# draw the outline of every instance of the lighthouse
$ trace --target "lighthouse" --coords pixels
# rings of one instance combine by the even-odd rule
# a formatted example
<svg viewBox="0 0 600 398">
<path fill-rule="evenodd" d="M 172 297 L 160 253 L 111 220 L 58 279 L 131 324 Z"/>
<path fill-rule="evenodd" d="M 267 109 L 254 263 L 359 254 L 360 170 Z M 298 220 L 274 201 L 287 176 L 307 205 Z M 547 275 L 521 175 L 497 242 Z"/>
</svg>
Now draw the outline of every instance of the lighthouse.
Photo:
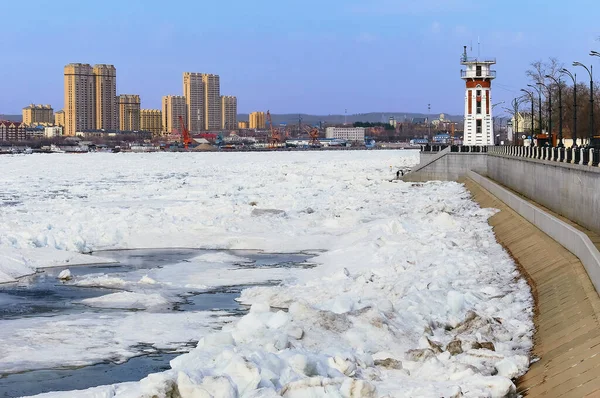
<svg viewBox="0 0 600 398">
<path fill-rule="evenodd" d="M 495 59 L 483 59 L 468 57 L 466 46 L 464 46 L 464 51 L 461 59 L 461 63 L 464 67 L 461 71 L 461 78 L 466 82 L 465 97 L 464 120 L 464 130 L 463 145 L 475 145 L 479 146 L 494 145 L 494 136 L 492 115 L 491 94 L 491 83 L 496 75 L 496 71 L 490 68 L 496 63 Z"/>
</svg>

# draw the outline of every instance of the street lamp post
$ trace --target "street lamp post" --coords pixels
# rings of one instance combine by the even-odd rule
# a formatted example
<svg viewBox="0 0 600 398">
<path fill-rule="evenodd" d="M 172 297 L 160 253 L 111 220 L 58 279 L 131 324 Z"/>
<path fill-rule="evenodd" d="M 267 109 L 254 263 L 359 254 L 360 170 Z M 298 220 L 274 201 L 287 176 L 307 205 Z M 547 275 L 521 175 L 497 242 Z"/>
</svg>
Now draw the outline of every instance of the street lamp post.
<svg viewBox="0 0 600 398">
<path fill-rule="evenodd" d="M 539 97 L 539 105 L 538 103 L 539 109 L 538 108 L 539 113 L 539 124 L 540 134 L 542 130 L 542 115 L 541 96 L 541 90 L 539 87 L 529 84 L 526 86 L 534 88 L 538 93 Z"/>
<path fill-rule="evenodd" d="M 590 54 L 591 56 L 600 57 L 600 52 L 596 51 L 591 51 Z M 593 112 L 592 114 L 592 120 L 591 124 L 592 126 L 592 130 L 596 129 L 595 128 L 595 126 L 593 122 Z M 593 90 L 593 83 L 592 81 L 591 87 Z M 593 131 L 591 134 L 591 138 L 593 138 Z M 590 66 L 590 72 L 592 67 L 593 66 Z M 592 108 L 592 113 L 593 111 L 593 106 Z M 593 100 L 593 96 L 592 94 L 592 98 Z M 590 143 L 591 145 L 591 140 Z"/>
<path fill-rule="evenodd" d="M 552 131 L 552 102 L 551 91 L 549 87 L 545 84 L 542 82 L 537 82 L 538 85 L 547 89 L 548 93 L 549 106 L 548 109 L 548 130 L 549 146 L 553 148 Z"/>
<path fill-rule="evenodd" d="M 558 87 L 559 105 L 559 140 L 558 147 L 561 147 L 560 148 L 564 147 L 563 140 L 563 116 L 562 93 L 562 89 L 560 77 L 557 79 L 550 75 L 546 75 L 545 77 L 550 79 L 556 83 Z"/>
<path fill-rule="evenodd" d="M 534 104 L 535 98 L 534 100 L 533 92 L 523 89 L 521 89 L 521 91 L 526 93 L 530 96 L 531 108 L 531 124 L 530 131 L 531 137 L 530 146 L 533 146 L 534 126 Z"/>
<path fill-rule="evenodd" d="M 428 135 L 430 139 L 431 133 L 431 124 L 429 120 L 431 106 L 432 105 L 428 104 L 428 113 L 427 117 L 428 127 Z"/>
<path fill-rule="evenodd" d="M 569 71 L 567 69 L 563 68 L 560 72 L 565 74 L 569 76 L 572 80 L 573 81 L 574 97 L 573 95 L 574 101 L 574 111 L 573 109 L 574 114 L 573 119 L 574 119 L 573 132 L 573 147 L 577 147 L 577 91 L 576 74 L 577 73 L 573 74 Z"/>
<path fill-rule="evenodd" d="M 496 114 L 493 111 L 495 107 L 499 105 L 504 104 L 504 101 L 502 101 L 491 105 L 492 113 L 492 114 Z M 492 130 L 496 131 L 495 130 L 495 116 L 493 116 L 492 119 Z M 500 143 L 501 142 L 498 142 L 498 146 Z M 495 135 L 498 137 L 499 137 L 499 135 Z M 499 138 L 498 141 L 500 141 Z M 494 141 L 496 141 L 495 139 Z"/>
<path fill-rule="evenodd" d="M 590 77 L 590 123 L 588 137 L 588 146 L 591 145 L 592 139 L 593 138 L 594 120 L 593 109 L 594 111 L 593 102 L 593 72 L 592 65 L 588 68 L 580 62 L 573 62 L 573 66 L 580 66 L 584 68 L 588 73 Z"/>
</svg>

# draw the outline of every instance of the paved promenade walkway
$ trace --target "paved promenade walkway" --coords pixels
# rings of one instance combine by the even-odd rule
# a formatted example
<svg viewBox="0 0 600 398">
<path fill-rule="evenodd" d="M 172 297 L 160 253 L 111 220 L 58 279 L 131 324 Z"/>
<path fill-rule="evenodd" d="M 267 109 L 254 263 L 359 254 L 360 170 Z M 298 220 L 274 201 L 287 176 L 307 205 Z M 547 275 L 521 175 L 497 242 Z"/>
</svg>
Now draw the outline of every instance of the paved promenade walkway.
<svg viewBox="0 0 600 398">
<path fill-rule="evenodd" d="M 542 232 L 468 177 L 463 181 L 480 207 L 492 207 L 501 210 L 488 220 L 494 229 L 497 239 L 513 257 L 519 265 L 524 276 L 528 279 L 536 302 L 534 347 L 533 355 L 541 359 L 532 365 L 529 371 L 517 381 L 518 392 L 527 397 L 600 397 L 600 299 L 579 259 L 555 241 Z M 596 245 L 600 245 L 600 237 L 574 224 L 579 229 L 587 233 Z"/>
</svg>

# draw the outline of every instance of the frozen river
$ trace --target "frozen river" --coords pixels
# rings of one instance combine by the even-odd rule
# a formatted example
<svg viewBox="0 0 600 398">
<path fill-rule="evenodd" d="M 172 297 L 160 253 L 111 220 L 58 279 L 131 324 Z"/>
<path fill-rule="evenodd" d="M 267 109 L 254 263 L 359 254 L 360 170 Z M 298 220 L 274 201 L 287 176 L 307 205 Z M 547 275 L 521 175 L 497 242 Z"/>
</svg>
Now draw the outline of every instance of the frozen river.
<svg viewBox="0 0 600 398">
<path fill-rule="evenodd" d="M 163 268 L 173 267 L 182 262 L 191 263 L 194 258 L 214 251 L 191 249 L 145 249 L 101 252 L 100 256 L 116 261 L 108 265 L 87 265 L 68 268 L 60 267 L 48 269 L 41 273 L 24 277 L 17 283 L 0 285 L 0 328 L 11 329 L 11 320 L 21 320 L 20 325 L 30 329 L 30 335 L 38 324 L 46 326 L 48 317 L 54 319 L 75 314 L 79 317 L 97 321 L 99 329 L 106 315 L 124 317 L 130 315 L 122 309 L 92 307 L 82 304 L 83 300 L 104 296 L 121 290 L 89 286 L 79 286 L 78 281 L 97 275 L 110 275 L 115 278 L 124 277 L 129 273 L 138 271 L 149 272 Z M 169 361 L 182 352 L 187 352 L 196 345 L 196 340 L 175 342 L 167 349 L 153 346 L 152 336 L 147 340 L 138 342 L 130 347 L 130 352 L 119 357 L 108 350 L 104 359 L 100 357 L 90 360 L 86 367 L 80 362 L 75 366 L 67 362 L 65 358 L 54 359 L 51 355 L 62 351 L 59 346 L 52 346 L 47 361 L 33 361 L 11 369 L 12 373 L 0 373 L 0 397 L 15 397 L 45 392 L 87 388 L 107 384 L 138 380 L 151 373 L 169 369 Z M 188 318 L 187 312 L 210 311 L 226 312 L 230 316 L 239 316 L 246 313 L 246 309 L 235 301 L 241 290 L 248 286 L 228 286 L 209 290 L 183 290 L 175 298 L 173 305 L 160 312 L 177 314 L 182 318 Z M 270 268 L 275 267 L 302 267 L 312 265 L 306 261 L 310 256 L 303 254 L 269 254 L 245 251 L 238 253 L 243 262 L 233 263 L 232 267 Z M 93 339 L 77 344 L 80 349 L 92 349 L 103 342 Z M 57 277 L 64 269 L 69 269 L 73 278 L 69 281 L 60 281 Z M 13 342 L 12 346 L 21 347 L 30 343 L 29 338 Z M 5 344 L 21 331 L 12 330 L 6 338 Z M 198 327 L 191 322 L 186 328 Z M 202 261 L 197 263 L 197 267 L 203 267 Z M 9 365 L 5 358 L 3 366 Z M 233 251 L 225 254 L 233 256 Z M 134 308 L 126 311 L 138 311 Z"/>
<path fill-rule="evenodd" d="M 176 390 L 183 396 L 305 397 L 506 396 L 515 391 L 512 379 L 527 371 L 533 331 L 531 293 L 510 258 L 496 242 L 487 220 L 494 210 L 478 208 L 462 185 L 450 182 L 412 184 L 394 180 L 396 171 L 419 161 L 414 151 L 360 151 L 350 152 L 116 154 L 0 156 L 3 173 L 0 180 L 0 282 L 11 282 L 44 266 L 68 266 L 73 278 L 65 284 L 80 295 L 63 307 L 51 298 L 20 307 L 18 295 L 1 295 L 0 374 L 25 370 L 83 366 L 106 361 L 121 362 L 139 352 L 141 342 L 163 352 L 178 351 L 184 342 L 199 342 L 195 349 L 153 369 L 140 363 L 134 380 L 148 372 L 164 370 L 141 380 L 100 387 L 87 391 L 51 393 L 45 397 L 164 397 Z M 101 249 L 195 248 L 203 249 L 165 266 L 132 266 L 127 271 L 114 269 L 109 255 L 88 256 Z M 229 286 L 245 286 L 238 300 L 251 310 L 240 317 L 220 305 L 203 307 L 194 297 Z M 293 266 L 294 261 L 278 261 L 282 266 L 258 266 L 253 254 L 260 250 L 273 253 L 311 253 L 310 265 Z M 92 273 L 71 265 L 102 262 Z M 54 282 L 54 268 L 46 275 Z"/>
</svg>

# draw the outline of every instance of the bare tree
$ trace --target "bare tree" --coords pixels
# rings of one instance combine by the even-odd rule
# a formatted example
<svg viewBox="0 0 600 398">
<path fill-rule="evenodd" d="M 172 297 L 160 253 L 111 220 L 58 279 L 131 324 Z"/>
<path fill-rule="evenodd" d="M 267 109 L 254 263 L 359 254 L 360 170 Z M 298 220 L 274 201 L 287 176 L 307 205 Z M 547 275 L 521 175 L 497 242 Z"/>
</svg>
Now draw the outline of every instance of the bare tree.
<svg viewBox="0 0 600 398">
<path fill-rule="evenodd" d="M 560 69 L 562 69 L 564 65 L 557 58 L 551 57 L 545 62 L 539 60 L 531 63 L 530 68 L 526 72 L 527 77 L 535 84 L 538 82 L 544 82 L 546 74 L 557 78 L 560 73 Z"/>
</svg>

